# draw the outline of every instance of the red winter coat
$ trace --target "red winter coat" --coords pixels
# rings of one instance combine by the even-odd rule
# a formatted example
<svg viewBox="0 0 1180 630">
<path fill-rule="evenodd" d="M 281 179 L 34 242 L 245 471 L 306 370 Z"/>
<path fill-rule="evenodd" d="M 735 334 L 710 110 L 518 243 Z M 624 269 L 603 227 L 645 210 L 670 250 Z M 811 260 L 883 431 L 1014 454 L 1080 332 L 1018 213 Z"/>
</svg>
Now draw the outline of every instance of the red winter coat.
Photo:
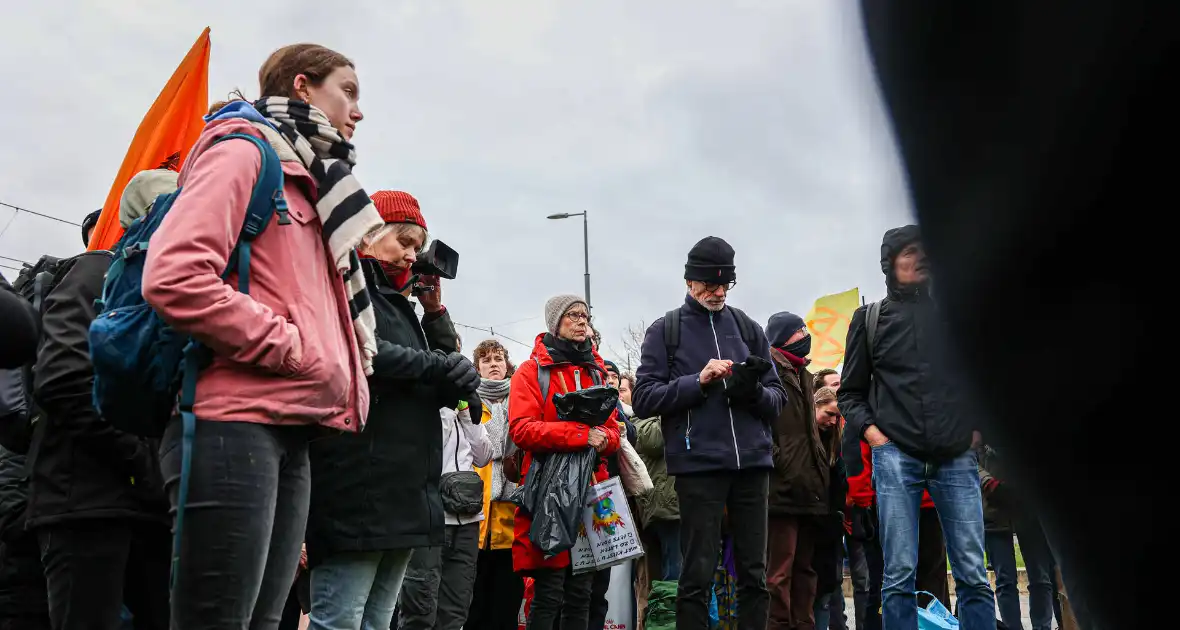
<svg viewBox="0 0 1180 630">
<path fill-rule="evenodd" d="M 860 444 L 863 467 L 861 474 L 848 477 L 848 502 L 853 505 L 866 508 L 871 506 L 875 498 L 875 492 L 872 485 L 872 455 L 871 448 L 867 442 L 861 440 Z M 933 508 L 934 504 L 928 492 L 923 490 L 921 508 Z"/>
<path fill-rule="evenodd" d="M 534 453 L 577 451 L 588 448 L 589 425 L 558 420 L 552 396 L 562 392 L 562 379 L 570 391 L 593 386 L 593 378 L 587 371 L 595 368 L 600 374 L 600 381 L 606 381 L 606 369 L 602 358 L 595 352 L 595 365 L 576 365 L 569 363 L 555 363 L 543 342 L 543 334 L 538 336 L 530 359 L 522 363 L 512 378 L 510 390 L 508 411 L 510 438 L 524 452 L 520 483 L 524 485 Z M 542 552 L 530 540 L 531 515 L 518 507 L 515 517 L 512 553 L 515 572 L 525 572 L 541 568 L 562 569 L 570 564 L 569 552 L 564 552 L 546 560 Z M 618 411 L 600 427 L 607 435 L 607 446 L 602 455 L 610 455 L 619 448 Z M 538 379 L 538 362 L 543 366 L 550 366 L 549 398 L 542 403 L 543 396 Z M 595 475 L 596 482 L 606 480 L 608 476 L 604 459 L 600 459 L 600 463 Z M 579 374 L 577 382 L 574 376 L 576 370 Z"/>
</svg>

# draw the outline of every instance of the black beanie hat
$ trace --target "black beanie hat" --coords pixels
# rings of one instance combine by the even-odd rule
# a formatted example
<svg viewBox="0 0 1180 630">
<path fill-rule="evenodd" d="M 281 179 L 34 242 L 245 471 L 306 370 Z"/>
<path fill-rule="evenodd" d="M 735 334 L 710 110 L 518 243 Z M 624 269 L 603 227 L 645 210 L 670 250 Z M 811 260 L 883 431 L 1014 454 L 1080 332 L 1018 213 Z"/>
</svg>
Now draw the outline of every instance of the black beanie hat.
<svg viewBox="0 0 1180 630">
<path fill-rule="evenodd" d="M 765 330 L 770 346 L 775 347 L 780 347 L 784 345 L 790 337 L 805 326 L 804 320 L 799 316 L 789 312 L 784 311 L 771 316 Z"/>
<path fill-rule="evenodd" d="M 101 208 L 87 215 L 83 220 L 81 225 L 82 235 L 84 246 L 88 246 L 89 242 L 88 233 L 90 229 L 96 226 L 102 211 Z"/>
<path fill-rule="evenodd" d="M 718 237 L 709 236 L 696 243 L 690 251 L 686 262 L 684 279 L 705 282 L 715 284 L 723 284 L 731 282 L 736 279 L 734 260 L 735 253 L 733 248 L 724 240 Z"/>
</svg>

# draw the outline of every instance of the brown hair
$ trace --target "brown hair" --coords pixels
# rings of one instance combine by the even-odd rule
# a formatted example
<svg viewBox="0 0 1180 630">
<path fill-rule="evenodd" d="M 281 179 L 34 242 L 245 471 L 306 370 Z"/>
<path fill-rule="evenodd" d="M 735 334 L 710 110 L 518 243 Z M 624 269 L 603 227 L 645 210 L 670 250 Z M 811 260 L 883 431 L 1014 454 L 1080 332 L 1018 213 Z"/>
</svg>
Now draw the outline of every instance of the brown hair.
<svg viewBox="0 0 1180 630">
<path fill-rule="evenodd" d="M 835 369 L 829 368 L 824 368 L 815 373 L 813 379 L 813 388 L 817 390 L 826 386 L 824 382 L 826 376 L 834 374 L 838 375 L 839 373 Z"/>
<path fill-rule="evenodd" d="M 294 91 L 294 80 L 299 75 L 305 75 L 312 85 L 319 85 L 337 68 L 345 66 L 355 68 L 352 61 L 340 53 L 319 45 L 307 43 L 301 43 L 280 48 L 271 54 L 259 70 L 259 98 L 274 97 L 298 98 Z"/>
<path fill-rule="evenodd" d="M 836 461 L 840 454 L 841 443 L 843 434 L 843 428 L 838 421 L 831 433 L 827 444 L 824 445 L 828 452 L 829 456 L 829 466 L 835 466 Z M 825 386 L 817 389 L 813 397 L 815 407 L 837 402 L 837 391 L 830 387 Z"/>
<path fill-rule="evenodd" d="M 631 389 L 634 393 L 635 385 L 635 376 L 630 372 L 620 374 L 620 381 L 627 381 Z"/>
<path fill-rule="evenodd" d="M 504 346 L 494 339 L 488 339 L 479 343 L 473 352 L 473 362 L 478 370 L 479 363 L 482 358 L 498 352 L 502 354 L 507 364 L 506 379 L 512 377 L 515 371 L 515 367 L 510 360 L 508 352 Z"/>
</svg>

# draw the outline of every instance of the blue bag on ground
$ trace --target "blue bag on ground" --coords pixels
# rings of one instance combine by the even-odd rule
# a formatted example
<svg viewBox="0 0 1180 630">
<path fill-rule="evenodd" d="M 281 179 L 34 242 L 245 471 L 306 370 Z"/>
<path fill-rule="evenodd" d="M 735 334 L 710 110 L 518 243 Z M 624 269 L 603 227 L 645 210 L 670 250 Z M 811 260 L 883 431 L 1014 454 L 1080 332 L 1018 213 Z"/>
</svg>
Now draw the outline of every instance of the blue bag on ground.
<svg viewBox="0 0 1180 630">
<path fill-rule="evenodd" d="M 959 622 L 941 602 L 929 592 L 921 591 L 916 594 L 925 594 L 933 598 L 926 608 L 917 608 L 919 630 L 957 630 L 960 626 Z"/>
<path fill-rule="evenodd" d="M 531 541 L 549 558 L 572 548 L 577 540 L 578 527 L 582 520 L 586 492 L 591 483 L 598 460 L 598 453 L 591 448 L 578 452 L 560 452 L 534 455 L 526 476 L 525 482 L 512 496 L 511 501 L 531 514 L 533 518 L 529 532 Z"/>
</svg>

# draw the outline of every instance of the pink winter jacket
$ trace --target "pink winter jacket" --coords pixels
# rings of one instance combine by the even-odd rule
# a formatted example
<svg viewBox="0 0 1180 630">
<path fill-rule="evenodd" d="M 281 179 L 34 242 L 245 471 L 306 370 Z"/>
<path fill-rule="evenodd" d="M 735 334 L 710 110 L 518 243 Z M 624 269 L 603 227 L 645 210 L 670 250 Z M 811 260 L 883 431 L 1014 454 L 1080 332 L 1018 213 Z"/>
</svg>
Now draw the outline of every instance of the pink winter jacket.
<svg viewBox="0 0 1180 630">
<path fill-rule="evenodd" d="M 202 420 L 233 421 L 291 425 L 318 424 L 350 432 L 360 431 L 368 411 L 368 387 L 355 339 L 344 284 L 324 246 L 321 223 L 307 191 L 315 191 L 315 181 L 288 146 L 278 145 L 291 224 L 278 226 L 278 214 L 252 245 L 249 295 L 236 291 L 236 273 L 223 282 L 221 277 L 237 240 L 262 159 L 254 143 L 233 139 L 211 147 L 217 138 L 230 133 L 246 133 L 265 139 L 264 134 L 245 120 L 232 119 L 212 122 L 199 137 L 178 179 L 183 191 L 152 238 L 145 265 L 143 297 L 175 329 L 190 334 L 215 352 L 215 360 L 201 372 L 196 390 L 195 415 Z"/>
</svg>

